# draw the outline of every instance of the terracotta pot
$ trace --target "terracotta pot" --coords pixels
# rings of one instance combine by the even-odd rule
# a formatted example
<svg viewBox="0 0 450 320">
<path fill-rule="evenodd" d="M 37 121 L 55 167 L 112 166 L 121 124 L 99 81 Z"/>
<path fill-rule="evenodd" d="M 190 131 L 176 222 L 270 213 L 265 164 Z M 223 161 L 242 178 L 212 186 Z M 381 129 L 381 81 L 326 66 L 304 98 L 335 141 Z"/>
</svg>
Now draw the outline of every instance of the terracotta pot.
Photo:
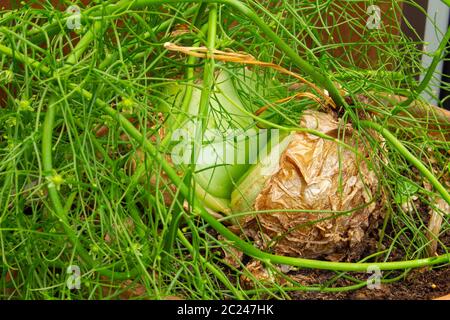
<svg viewBox="0 0 450 320">
<path fill-rule="evenodd" d="M 328 51 L 334 57 L 340 59 L 340 63 L 348 67 L 356 66 L 361 68 L 376 69 L 382 64 L 391 69 L 395 68 L 395 63 L 384 49 L 382 45 L 390 40 L 386 37 L 379 36 L 377 31 L 366 26 L 371 16 L 368 12 L 369 5 L 367 1 L 333 0 L 327 8 L 318 12 L 315 8 L 316 0 L 308 0 L 312 2 L 311 9 L 298 8 L 297 13 L 301 16 L 306 17 L 308 21 L 316 27 L 318 40 L 325 46 L 333 46 Z M 372 2 L 379 7 L 381 19 L 379 26 L 386 32 L 394 36 L 400 34 L 403 4 L 394 5 L 395 0 L 380 0 Z M 317 48 L 312 38 L 299 31 L 298 38 L 309 48 L 323 53 L 323 48 Z M 279 5 L 278 1 L 263 0 L 261 4 L 272 12 Z M 305 54 L 303 47 L 298 46 L 297 51 L 301 54 Z M 352 43 L 361 43 L 356 45 Z"/>
<path fill-rule="evenodd" d="M 369 5 L 366 1 L 355 1 L 353 2 L 342 0 L 333 1 L 328 13 L 323 15 L 321 20 L 319 16 L 316 21 L 316 25 L 321 28 L 320 37 L 323 44 L 332 45 L 339 45 L 332 50 L 332 55 L 351 66 L 357 66 L 363 68 L 378 68 L 380 64 L 387 65 L 393 68 L 395 62 L 391 60 L 387 53 L 382 50 L 382 43 L 389 40 L 385 37 L 380 37 L 375 29 L 366 24 L 370 21 L 371 15 L 367 12 Z M 401 23 L 401 10 L 396 10 L 392 0 L 381 0 L 374 2 L 380 9 L 381 20 L 378 26 L 393 35 L 399 35 Z M 348 45 L 352 43 L 362 43 L 357 45 Z"/>
</svg>

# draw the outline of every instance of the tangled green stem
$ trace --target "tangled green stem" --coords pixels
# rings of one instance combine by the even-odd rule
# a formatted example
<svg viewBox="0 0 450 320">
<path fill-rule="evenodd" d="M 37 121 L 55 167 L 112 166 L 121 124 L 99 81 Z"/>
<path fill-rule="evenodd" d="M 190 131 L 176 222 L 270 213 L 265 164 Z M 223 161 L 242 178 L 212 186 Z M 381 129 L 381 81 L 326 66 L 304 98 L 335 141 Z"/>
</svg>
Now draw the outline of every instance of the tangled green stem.
<svg viewBox="0 0 450 320">
<path fill-rule="evenodd" d="M 447 45 L 450 40 L 450 27 L 448 29 L 435 53 L 433 54 L 433 58 L 431 63 L 427 70 L 427 71 L 423 79 L 417 88 L 409 98 L 397 106 L 392 110 L 392 114 L 394 115 L 401 111 L 402 107 L 406 107 L 410 105 L 428 86 L 435 73 L 436 68 L 442 59 L 442 56 Z"/>
<path fill-rule="evenodd" d="M 53 176 L 52 151 L 52 146 L 53 130 L 56 111 L 58 104 L 58 99 L 54 94 L 49 100 L 49 105 L 45 117 L 43 126 L 42 143 L 42 161 L 44 170 L 46 173 L 46 177 L 50 182 Z M 96 264 L 89 254 L 80 243 L 76 234 L 68 222 L 66 213 L 60 199 L 58 191 L 54 184 L 49 183 L 47 187 L 55 212 L 71 242 L 82 259 L 90 266 L 95 266 Z M 97 22 L 91 30 L 82 38 L 77 46 L 67 60 L 69 64 L 74 64 L 84 50 L 88 47 L 89 43 L 94 39 L 94 33 L 101 25 Z M 114 279 L 126 279 L 140 275 L 139 268 L 136 268 L 128 272 L 117 272 L 105 269 L 98 269 L 99 273 Z M 45 72 L 49 70 L 48 68 L 43 68 L 39 66 L 41 70 Z M 25 60 L 26 56 L 21 59 Z M 55 80 L 59 80 L 57 76 Z"/>
<path fill-rule="evenodd" d="M 221 3 L 230 6 L 255 23 L 261 29 L 261 33 L 266 35 L 278 48 L 291 58 L 294 63 L 305 73 L 311 76 L 312 79 L 326 89 L 337 106 L 345 106 L 346 104 L 339 91 L 327 75 L 317 68 L 313 66 L 303 59 L 266 24 L 258 15 L 255 11 L 239 0 L 122 0 L 115 4 L 111 4 L 102 10 L 100 7 L 85 13 L 93 17 L 97 17 L 113 13 L 120 13 L 130 9 L 137 9 L 153 5 L 167 3 Z"/>
<path fill-rule="evenodd" d="M 413 165 L 423 174 L 441 195 L 446 202 L 450 205 L 450 195 L 446 189 L 438 180 L 428 168 L 407 149 L 391 132 L 384 128 L 380 125 L 374 122 L 368 121 L 360 121 L 360 126 L 374 129 L 384 136 L 384 138 L 391 143 L 393 147 L 409 161 Z"/>
<path fill-rule="evenodd" d="M 322 261 L 280 256 L 264 252 L 256 248 L 251 244 L 241 239 L 210 215 L 203 206 L 197 203 L 193 203 L 194 211 L 200 215 L 205 221 L 245 253 L 251 256 L 264 261 L 301 267 L 345 271 L 366 271 L 368 267 L 375 266 L 383 270 L 391 270 L 415 268 L 438 264 L 450 262 L 450 254 L 429 258 L 395 262 L 371 263 L 350 263 Z M 235 0 L 224 0 L 222 1 L 202 1 L 206 2 L 217 2 L 230 4 L 252 20 L 289 56 L 318 82 L 326 87 L 337 104 L 342 99 L 331 81 L 302 59 L 285 43 L 251 10 L 240 2 Z M 103 101 L 96 99 L 95 104 L 116 120 L 133 139 L 143 145 L 144 149 L 156 160 L 185 197 L 189 198 L 189 188 L 183 182 L 172 167 L 148 140 L 123 116 Z M 434 185 L 448 202 L 449 198 L 446 191 L 420 161 L 413 157 L 403 145 L 388 131 L 377 124 L 365 121 L 361 125 L 377 129 L 385 136 L 389 137 L 390 141 L 396 141 L 396 146 L 416 167 L 422 165 L 427 177 L 437 181 Z M 76 245 L 81 257 L 89 263 L 93 263 L 85 250 L 79 246 L 74 230 L 68 225 L 63 208 L 59 201 L 58 191 L 54 188 L 48 189 L 56 210 L 71 241 Z M 55 110 L 53 106 L 48 112 L 44 125 L 43 148 L 44 158 L 47 170 L 52 168 L 51 157 L 52 130 L 54 122 Z M 25 63 L 51 76 L 49 69 L 38 62 L 4 46 L 0 44 L 0 52 Z M 93 95 L 75 84 L 68 83 L 69 87 L 87 99 L 93 99 Z M 130 6 L 144 6 L 149 4 L 175 2 L 173 1 L 129 1 Z M 120 277 L 127 278 L 134 273 L 117 273 L 106 270 L 98 270 L 116 279 Z M 196 2 L 186 0 L 183 2 Z"/>
<path fill-rule="evenodd" d="M 418 268 L 432 265 L 450 263 L 450 254 L 446 254 L 435 257 L 405 261 L 373 263 L 360 263 L 332 262 L 280 256 L 264 252 L 256 248 L 251 244 L 241 239 L 217 220 L 199 203 L 193 203 L 194 213 L 197 212 L 200 216 L 204 220 L 234 245 L 248 255 L 263 261 L 267 261 L 272 263 L 289 265 L 306 268 L 311 268 L 340 271 L 354 271 L 365 272 L 370 267 L 377 267 L 381 270 L 393 270 L 414 268 Z M 98 99 L 94 102 L 114 119 L 119 122 L 122 127 L 137 143 L 142 144 L 143 148 L 158 162 L 174 184 L 187 199 L 190 193 L 188 188 L 183 182 L 172 167 L 166 160 L 146 138 L 122 115 L 102 101 Z M 70 86 L 87 99 L 92 99 L 92 94 L 74 85 Z"/>
</svg>

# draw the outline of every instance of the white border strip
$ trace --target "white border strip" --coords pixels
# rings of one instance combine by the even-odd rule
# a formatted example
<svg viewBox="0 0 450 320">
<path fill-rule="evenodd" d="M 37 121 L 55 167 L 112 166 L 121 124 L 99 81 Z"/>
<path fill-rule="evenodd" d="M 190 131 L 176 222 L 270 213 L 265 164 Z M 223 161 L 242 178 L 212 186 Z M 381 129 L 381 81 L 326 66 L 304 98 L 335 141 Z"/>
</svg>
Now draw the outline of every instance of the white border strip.
<svg viewBox="0 0 450 320">
<path fill-rule="evenodd" d="M 441 40 L 448 27 L 448 24 L 450 11 L 448 6 L 439 0 L 428 0 L 428 18 L 426 22 L 424 40 L 427 46 L 423 49 L 428 53 L 434 53 L 438 48 Z M 443 62 L 441 61 L 436 68 L 436 72 L 428 87 L 432 93 L 439 98 L 441 74 L 443 69 Z M 426 70 L 430 65 L 433 57 L 424 54 L 422 57 L 422 64 Z M 425 91 L 422 95 L 427 101 L 433 104 L 437 104 L 438 100 Z M 420 79 L 423 79 L 424 75 L 421 75 Z"/>
</svg>

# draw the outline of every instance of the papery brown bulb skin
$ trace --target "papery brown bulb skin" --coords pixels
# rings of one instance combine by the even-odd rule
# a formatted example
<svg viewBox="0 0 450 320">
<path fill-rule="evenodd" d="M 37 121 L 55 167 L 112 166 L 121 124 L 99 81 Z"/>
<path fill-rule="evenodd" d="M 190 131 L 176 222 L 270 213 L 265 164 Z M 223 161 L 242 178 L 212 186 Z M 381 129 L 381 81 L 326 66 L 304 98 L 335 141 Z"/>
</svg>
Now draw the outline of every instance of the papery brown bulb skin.
<svg viewBox="0 0 450 320">
<path fill-rule="evenodd" d="M 303 116 L 301 122 L 302 127 L 316 130 L 343 141 L 357 150 L 357 155 L 353 150 L 339 144 L 335 141 L 322 138 L 307 132 L 298 132 L 294 133 L 287 147 L 281 155 L 278 169 L 266 182 L 263 188 L 254 201 L 254 209 L 262 212 L 243 218 L 240 222 L 247 228 L 256 229 L 266 250 L 282 255 L 309 258 L 320 258 L 337 261 L 358 259 L 367 246 L 370 231 L 376 227 L 383 216 L 377 197 L 379 193 L 377 176 L 368 167 L 368 151 L 362 138 L 348 125 L 344 127 L 330 115 L 325 113 L 308 111 Z M 268 213 L 261 213 L 268 210 L 276 211 Z M 282 210 L 292 210 L 287 212 Z"/>
</svg>

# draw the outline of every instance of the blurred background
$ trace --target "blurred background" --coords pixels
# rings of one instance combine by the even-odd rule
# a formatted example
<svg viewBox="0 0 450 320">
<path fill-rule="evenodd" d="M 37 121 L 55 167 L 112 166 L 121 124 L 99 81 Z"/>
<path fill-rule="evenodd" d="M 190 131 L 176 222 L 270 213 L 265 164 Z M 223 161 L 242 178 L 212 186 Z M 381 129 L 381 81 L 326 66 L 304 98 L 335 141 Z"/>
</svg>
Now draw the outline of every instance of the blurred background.
<svg viewBox="0 0 450 320">
<path fill-rule="evenodd" d="M 418 49 L 423 51 L 421 62 L 425 70 L 431 64 L 432 55 L 437 49 L 442 38 L 450 23 L 449 7 L 443 1 L 437 0 L 396 1 L 397 7 L 402 9 L 402 13 L 396 11 L 392 4 L 392 0 L 374 0 L 358 1 L 336 0 L 335 3 L 349 3 L 355 15 L 359 14 L 366 15 L 368 6 L 377 4 L 381 10 L 381 17 L 384 24 L 391 28 L 392 33 L 397 35 L 400 31 L 396 26 L 401 24 L 401 32 L 420 44 Z M 450 57 L 447 51 L 445 58 L 439 63 L 432 81 L 428 90 L 422 94 L 426 100 L 435 105 L 441 100 L 441 106 L 450 111 L 450 88 L 442 83 L 450 83 Z M 51 4 L 60 10 L 64 10 L 73 3 L 82 6 L 90 5 L 90 0 L 67 1 L 61 0 L 33 0 L 29 1 L 9 0 L 0 0 L 0 7 L 7 9 L 13 9 L 25 4 L 39 9 L 44 4 Z M 365 68 L 376 69 L 377 63 L 389 63 L 388 59 L 379 55 L 376 48 L 365 48 L 357 51 L 352 46 L 351 50 L 352 62 L 356 62 L 359 67 Z M 328 38 L 325 33 L 322 42 L 355 42 L 361 39 L 350 22 L 339 21 L 339 27 L 331 34 L 339 36 Z M 340 57 L 349 55 L 349 52 L 342 52 L 347 49 L 344 47 L 333 50 L 333 54 Z M 276 6 L 278 1 L 266 1 L 267 7 Z M 368 63 L 368 58 L 360 58 L 365 51 L 373 63 Z"/>
</svg>

